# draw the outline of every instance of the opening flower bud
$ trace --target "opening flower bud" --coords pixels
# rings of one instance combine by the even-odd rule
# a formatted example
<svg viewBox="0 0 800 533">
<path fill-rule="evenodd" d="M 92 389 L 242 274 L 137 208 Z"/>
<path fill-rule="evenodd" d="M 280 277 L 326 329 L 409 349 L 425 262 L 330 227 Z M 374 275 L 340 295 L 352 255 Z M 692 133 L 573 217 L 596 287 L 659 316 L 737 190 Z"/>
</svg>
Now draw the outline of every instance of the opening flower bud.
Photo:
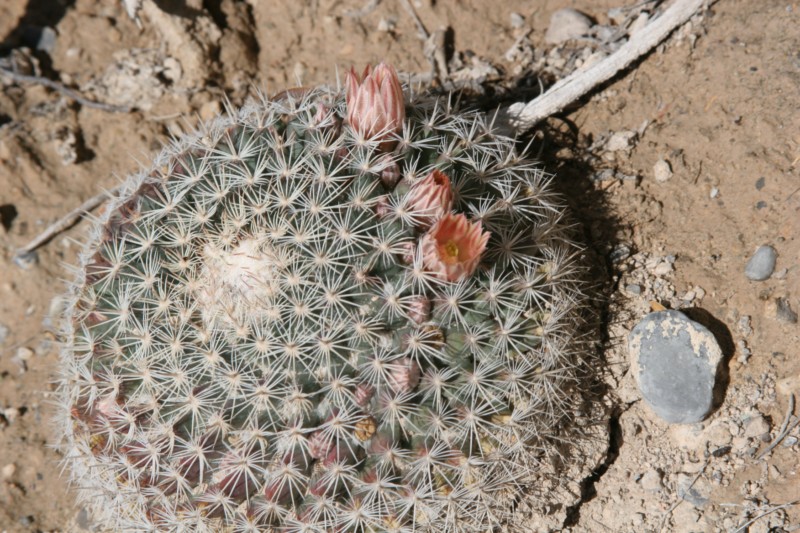
<svg viewBox="0 0 800 533">
<path fill-rule="evenodd" d="M 470 222 L 464 214 L 447 214 L 438 220 L 421 239 L 421 243 L 424 266 L 440 278 L 447 281 L 456 281 L 466 278 L 475 271 L 485 250 L 490 236 L 489 232 L 484 231 L 481 222 Z"/>
<path fill-rule="evenodd" d="M 380 145 L 381 150 L 390 151 L 397 142 L 391 138 L 401 131 L 405 117 L 405 104 L 401 85 L 395 68 L 382 62 L 374 70 L 368 65 L 362 75 L 358 76 L 353 68 L 346 74 L 346 91 L 347 120 L 352 128 L 365 139 L 383 141 Z"/>
<path fill-rule="evenodd" d="M 412 185 L 409 191 L 409 210 L 413 214 L 415 223 L 419 228 L 426 229 L 432 225 L 440 218 L 451 210 L 453 201 L 453 194 L 449 177 L 441 171 L 434 169 L 426 177 Z"/>
</svg>

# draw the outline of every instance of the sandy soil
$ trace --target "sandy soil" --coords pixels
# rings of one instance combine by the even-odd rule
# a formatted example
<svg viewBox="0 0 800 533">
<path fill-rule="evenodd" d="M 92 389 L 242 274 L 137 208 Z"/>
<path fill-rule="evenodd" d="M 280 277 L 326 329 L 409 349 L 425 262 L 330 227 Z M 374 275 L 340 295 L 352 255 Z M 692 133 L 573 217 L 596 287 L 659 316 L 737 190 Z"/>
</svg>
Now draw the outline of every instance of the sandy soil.
<svg viewBox="0 0 800 533">
<path fill-rule="evenodd" d="M 574 495 L 546 526 L 567 531 L 800 531 L 800 504 L 783 506 L 800 500 L 800 433 L 797 429 L 763 459 L 757 456 L 778 434 L 792 394 L 800 394 L 800 329 L 785 306 L 800 312 L 800 89 L 800 5 L 787 1 L 721 0 L 668 42 L 561 117 L 551 119 L 533 145 L 566 194 L 584 230 L 588 248 L 599 259 L 596 283 L 608 298 L 597 305 L 604 319 L 608 420 L 598 421 L 612 437 L 597 440 L 598 464 L 573 482 Z M 385 59 L 408 73 L 427 73 L 430 67 L 416 27 L 401 3 L 342 0 L 261 1 L 196 0 L 143 3 L 140 30 L 117 0 L 4 0 L 0 5 L 0 59 L 13 59 L 21 72 L 57 80 L 95 100 L 136 109 L 122 113 L 89 108 L 40 85 L 13 81 L 0 73 L 0 501 L 0 531 L 52 531 L 92 529 L 61 477 L 48 418 L 51 381 L 58 358 L 48 316 L 58 305 L 65 268 L 74 258 L 83 226 L 77 226 L 40 249 L 35 264 L 17 265 L 13 253 L 55 219 L 102 189 L 112 187 L 173 134 L 220 111 L 225 98 L 238 105 L 257 87 L 273 93 L 301 82 L 309 85 L 332 80 L 339 69 Z M 415 1 L 414 6 L 428 30 L 445 29 L 453 79 L 466 78 L 481 104 L 528 99 L 540 78 L 548 84 L 599 47 L 589 41 L 554 47 L 543 40 L 552 12 L 566 6 L 582 9 L 600 26 L 614 27 L 608 13 L 620 0 L 494 0 Z M 701 425 L 671 426 L 658 419 L 643 402 L 628 369 L 626 334 L 638 319 L 656 305 L 689 310 L 714 325 L 726 355 L 728 382 L 720 408 Z M 743 274 L 747 258 L 762 243 L 778 250 L 777 272 L 766 282 L 751 282 Z M 661 158 L 669 163 L 673 175 L 665 182 L 655 181 L 654 166 Z M 613 133 L 637 131 L 627 148 L 613 151 Z M 531 532 L 546 528 L 530 522 Z"/>
</svg>

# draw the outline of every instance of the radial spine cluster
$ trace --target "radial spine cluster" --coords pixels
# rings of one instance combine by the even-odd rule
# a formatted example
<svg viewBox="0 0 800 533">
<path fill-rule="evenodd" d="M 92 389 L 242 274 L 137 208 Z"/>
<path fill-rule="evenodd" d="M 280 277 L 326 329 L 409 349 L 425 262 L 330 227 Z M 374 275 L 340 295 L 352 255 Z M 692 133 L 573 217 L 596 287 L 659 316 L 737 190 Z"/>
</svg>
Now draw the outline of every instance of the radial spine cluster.
<svg viewBox="0 0 800 533">
<path fill-rule="evenodd" d="M 549 176 L 516 152 L 513 140 L 495 134 L 480 115 L 454 109 L 447 100 L 421 95 L 385 107 L 390 116 L 369 120 L 359 99 L 360 125 L 356 128 L 344 92 L 320 88 L 257 101 L 172 144 L 159 155 L 151 168 L 129 179 L 119 199 L 108 208 L 85 245 L 62 323 L 64 343 L 58 399 L 61 446 L 72 481 L 102 526 L 114 531 L 483 532 L 507 520 L 567 412 L 578 354 L 575 341 L 581 300 L 576 247 L 568 240 L 562 205 L 550 189 Z M 397 98 L 397 92 L 387 94 L 377 79 L 377 97 Z"/>
</svg>

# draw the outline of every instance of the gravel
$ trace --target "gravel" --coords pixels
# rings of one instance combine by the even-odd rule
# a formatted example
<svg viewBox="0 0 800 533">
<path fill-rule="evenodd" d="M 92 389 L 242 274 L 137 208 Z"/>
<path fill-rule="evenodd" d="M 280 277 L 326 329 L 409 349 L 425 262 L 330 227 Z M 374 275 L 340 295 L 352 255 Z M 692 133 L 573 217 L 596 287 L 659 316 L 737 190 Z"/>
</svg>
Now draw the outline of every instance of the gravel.
<svg viewBox="0 0 800 533">
<path fill-rule="evenodd" d="M 680 312 L 668 310 L 648 314 L 634 327 L 629 337 L 629 349 L 633 372 L 645 402 L 663 419 L 670 423 L 695 423 L 704 419 L 713 408 L 713 392 L 720 363 L 722 359 L 722 352 L 712 333 L 702 325 L 691 320 Z"/>
<path fill-rule="evenodd" d="M 745 274 L 747 278 L 753 281 L 763 281 L 768 279 L 772 274 L 775 268 L 777 253 L 773 247 L 768 245 L 761 245 L 755 252 L 748 262 L 745 268 Z"/>
</svg>

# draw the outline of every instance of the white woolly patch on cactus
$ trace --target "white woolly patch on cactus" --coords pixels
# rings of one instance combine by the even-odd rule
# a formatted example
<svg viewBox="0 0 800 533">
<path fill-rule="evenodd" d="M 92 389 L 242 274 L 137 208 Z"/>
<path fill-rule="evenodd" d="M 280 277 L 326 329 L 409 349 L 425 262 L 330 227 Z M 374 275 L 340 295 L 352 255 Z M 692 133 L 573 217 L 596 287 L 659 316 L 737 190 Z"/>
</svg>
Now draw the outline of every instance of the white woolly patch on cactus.
<svg viewBox="0 0 800 533">
<path fill-rule="evenodd" d="M 235 330 L 252 319 L 253 315 L 268 316 L 273 305 L 273 301 L 278 292 L 278 278 L 281 271 L 287 265 L 260 239 L 249 237 L 239 242 L 230 250 L 211 244 L 204 246 L 202 255 L 200 272 L 195 297 L 207 325 L 221 324 Z"/>
</svg>

